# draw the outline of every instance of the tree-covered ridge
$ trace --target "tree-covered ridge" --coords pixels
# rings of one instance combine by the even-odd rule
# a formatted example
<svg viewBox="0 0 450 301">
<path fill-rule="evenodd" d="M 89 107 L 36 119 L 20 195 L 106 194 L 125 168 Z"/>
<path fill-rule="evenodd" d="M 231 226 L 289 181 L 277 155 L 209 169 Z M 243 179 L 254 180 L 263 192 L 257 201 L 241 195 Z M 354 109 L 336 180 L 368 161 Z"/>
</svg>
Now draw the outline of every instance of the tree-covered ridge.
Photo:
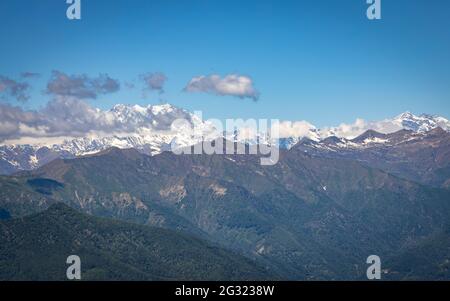
<svg viewBox="0 0 450 301">
<path fill-rule="evenodd" d="M 81 258 L 82 280 L 258 280 L 271 278 L 265 268 L 246 258 L 193 237 L 168 230 L 86 215 L 78 212 L 59 202 L 43 212 L 22 218 L 0 221 L 0 280 L 66 280 L 67 256 L 75 254 Z"/>
</svg>

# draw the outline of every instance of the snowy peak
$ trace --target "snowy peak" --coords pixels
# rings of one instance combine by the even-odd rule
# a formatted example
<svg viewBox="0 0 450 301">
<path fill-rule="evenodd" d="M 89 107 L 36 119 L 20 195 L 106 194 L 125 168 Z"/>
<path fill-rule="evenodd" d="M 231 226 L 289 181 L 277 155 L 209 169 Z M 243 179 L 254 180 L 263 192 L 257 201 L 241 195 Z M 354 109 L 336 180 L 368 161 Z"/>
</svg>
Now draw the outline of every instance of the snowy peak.
<svg viewBox="0 0 450 301">
<path fill-rule="evenodd" d="M 443 117 L 426 114 L 422 114 L 418 116 L 413 114 L 410 112 L 406 112 L 399 115 L 392 120 L 392 122 L 397 124 L 404 129 L 411 130 L 417 132 L 426 132 L 438 127 L 440 127 L 446 131 L 450 131 L 450 121 Z"/>
<path fill-rule="evenodd" d="M 43 165 L 56 158 L 73 158 L 77 156 L 92 155 L 114 147 L 122 149 L 134 149 L 144 154 L 153 155 L 170 150 L 174 147 L 187 147 L 200 142 L 201 136 L 194 136 L 192 132 L 193 127 L 204 133 L 214 133 L 215 129 L 212 124 L 205 122 L 199 117 L 185 110 L 169 104 L 153 105 L 146 106 L 117 104 L 108 111 L 97 110 L 103 122 L 116 130 L 107 133 L 94 130 L 82 137 L 68 139 L 63 136 L 60 143 L 32 145 L 6 145 L 0 146 L 0 174 L 9 174 L 21 170 L 30 170 Z M 183 126 L 172 128 L 173 121 L 183 119 Z"/>
<path fill-rule="evenodd" d="M 424 114 L 418 116 L 408 112 L 403 113 L 391 119 L 373 122 L 366 122 L 360 118 L 352 125 L 342 124 L 337 127 L 319 129 L 306 121 L 296 122 L 284 122 L 280 132 L 284 132 L 284 137 L 275 141 L 266 133 L 253 133 L 247 129 L 239 129 L 232 133 L 218 133 L 213 124 L 188 111 L 169 104 L 149 105 L 145 106 L 118 104 L 106 111 L 96 110 L 106 128 L 115 129 L 107 133 L 93 130 L 84 136 L 75 139 L 63 137 L 58 143 L 33 145 L 6 145 L 0 146 L 0 174 L 9 174 L 16 171 L 33 169 L 43 165 L 56 158 L 72 158 L 79 156 L 95 154 L 113 147 L 124 149 L 134 149 L 144 154 L 153 155 L 176 148 L 183 148 L 197 144 L 203 139 L 214 139 L 222 137 L 233 141 L 250 144 L 267 144 L 276 145 L 284 149 L 290 149 L 295 145 L 326 149 L 337 152 L 345 149 L 368 148 L 380 145 L 391 146 L 412 139 L 420 138 L 422 134 L 432 131 L 434 135 L 450 132 L 450 121 L 443 117 Z M 186 123 L 172 127 L 174 121 L 181 119 Z M 194 135 L 192 131 L 193 127 L 199 131 Z"/>
<path fill-rule="evenodd" d="M 334 141 L 334 144 L 346 145 L 353 146 L 354 144 L 369 145 L 376 143 L 384 143 L 398 141 L 406 138 L 402 136 L 409 136 L 413 133 L 419 134 L 428 132 L 439 127 L 445 131 L 450 132 L 450 121 L 443 117 L 427 114 L 415 115 L 410 112 L 405 112 L 391 119 L 387 119 L 379 121 L 367 122 L 358 118 L 354 124 L 342 124 L 336 127 L 328 127 L 320 129 L 311 129 L 309 133 L 300 137 L 284 138 L 281 141 L 280 146 L 284 146 L 289 149 L 303 138 L 309 138 L 318 142 L 324 142 L 322 145 L 333 144 L 333 139 L 340 139 L 343 141 Z M 395 137 L 390 135 L 395 134 Z M 327 138 L 334 137 L 330 139 Z"/>
<path fill-rule="evenodd" d="M 191 123 L 195 119 L 193 114 L 187 111 L 169 104 L 153 105 L 144 106 L 136 105 L 129 105 L 117 104 L 110 110 L 106 112 L 111 121 L 115 123 L 121 124 L 123 129 L 131 133 L 140 131 L 141 130 L 170 130 L 170 126 L 173 121 L 177 119 L 184 119 Z"/>
<path fill-rule="evenodd" d="M 188 112 L 169 104 L 153 105 L 144 106 L 136 105 L 131 105 L 117 104 L 109 111 L 117 116 L 121 116 L 125 117 L 130 118 L 138 116 L 145 117 L 150 117 L 158 115 L 167 114 L 177 111 L 182 112 Z"/>
</svg>

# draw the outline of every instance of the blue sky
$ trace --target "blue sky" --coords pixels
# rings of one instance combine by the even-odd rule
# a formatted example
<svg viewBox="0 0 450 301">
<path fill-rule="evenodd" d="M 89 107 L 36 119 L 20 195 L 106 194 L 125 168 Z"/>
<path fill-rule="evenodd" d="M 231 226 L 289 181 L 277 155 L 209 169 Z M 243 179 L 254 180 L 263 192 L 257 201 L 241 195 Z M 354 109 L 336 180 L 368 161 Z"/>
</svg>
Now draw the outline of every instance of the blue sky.
<svg viewBox="0 0 450 301">
<path fill-rule="evenodd" d="M 116 103 L 156 104 L 162 100 L 190 110 L 202 110 L 206 118 L 277 118 L 285 120 L 307 120 L 319 127 L 354 121 L 357 117 L 374 120 L 391 117 L 407 110 L 417 113 L 430 113 L 450 117 L 450 2 L 445 0 L 382 0 L 382 21 L 369 21 L 366 17 L 366 0 L 310 0 L 306 1 L 266 0 L 82 0 L 82 21 L 68 21 L 65 13 L 67 5 L 64 0 L 1 0 L 0 5 L 0 75 L 19 80 L 21 72 L 35 72 L 42 75 L 38 78 L 29 79 L 31 98 L 23 104 L 12 100 L 3 100 L 30 110 L 44 106 L 52 96 L 44 93 L 53 69 L 69 74 L 85 74 L 94 77 L 102 73 L 122 82 L 120 90 L 88 101 L 95 106 L 106 110 Z M 221 96 L 204 93 L 188 93 L 182 90 L 192 77 L 211 74 L 225 75 L 236 74 L 250 77 L 260 94 L 258 101 L 230 96 Z M 153 90 L 143 99 L 139 74 L 161 72 L 167 77 L 163 94 Z M 135 83 L 134 89 L 125 87 L 125 82 Z"/>
</svg>

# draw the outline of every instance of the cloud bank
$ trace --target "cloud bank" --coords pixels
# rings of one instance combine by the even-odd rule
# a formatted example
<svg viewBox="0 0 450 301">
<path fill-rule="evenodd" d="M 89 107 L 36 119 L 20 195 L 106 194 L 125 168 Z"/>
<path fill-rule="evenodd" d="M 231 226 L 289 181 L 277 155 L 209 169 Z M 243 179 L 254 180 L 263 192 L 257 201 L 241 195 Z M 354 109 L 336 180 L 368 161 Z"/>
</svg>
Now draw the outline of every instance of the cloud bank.
<svg viewBox="0 0 450 301">
<path fill-rule="evenodd" d="M 9 78 L 5 76 L 0 75 L 0 97 L 4 100 L 8 100 L 12 98 L 18 101 L 23 102 L 27 101 L 30 97 L 28 93 L 30 86 L 27 82 L 19 82 L 15 80 Z"/>
<path fill-rule="evenodd" d="M 151 135 L 157 131 L 170 131 L 173 120 L 182 119 L 192 122 L 192 115 L 187 111 L 168 105 L 160 105 L 143 107 L 139 106 L 116 105 L 110 110 L 101 110 L 92 106 L 85 101 L 72 97 L 57 96 L 49 102 L 41 110 L 27 110 L 9 103 L 0 103 L 0 144 L 20 144 L 35 143 L 39 144 L 59 143 L 66 139 L 81 137 L 109 137 L 115 135 L 121 136 L 138 135 Z M 352 139 L 369 129 L 384 133 L 391 133 L 408 127 L 408 123 L 404 123 L 404 118 L 396 117 L 380 121 L 368 122 L 359 118 L 353 123 L 348 124 L 343 123 L 335 127 L 316 128 L 313 124 L 306 121 L 282 121 L 277 124 L 280 138 L 300 138 L 305 137 L 315 140 L 323 139 L 330 136 L 334 136 Z M 245 128 L 245 124 L 238 129 L 244 135 L 255 136 L 256 132 L 252 132 Z M 449 127 L 450 122 L 442 117 L 434 118 Z"/>
<path fill-rule="evenodd" d="M 9 144 L 22 144 L 33 143 L 46 144 L 59 138 L 58 142 L 68 139 L 79 137 L 93 137 L 132 134 L 138 134 L 144 131 L 148 133 L 155 131 L 169 131 L 171 124 L 175 119 L 183 119 L 191 121 L 191 116 L 187 111 L 166 105 L 152 106 L 145 107 L 135 106 L 116 105 L 111 109 L 106 111 L 93 107 L 88 102 L 71 97 L 56 97 L 48 102 L 46 106 L 39 110 L 25 110 L 20 107 L 9 104 L 0 104 L 0 143 Z M 165 114 L 160 114 L 163 109 Z"/>
<path fill-rule="evenodd" d="M 317 139 L 317 135 L 315 126 L 310 123 L 306 121 L 281 121 L 275 126 L 278 131 L 280 138 L 299 137 L 306 137 L 312 139 Z"/>
<path fill-rule="evenodd" d="M 395 120 L 388 119 L 380 121 L 368 122 L 361 118 L 357 118 L 354 123 L 349 124 L 343 123 L 338 126 L 334 127 L 326 127 L 321 130 L 321 137 L 335 136 L 349 139 L 353 139 L 368 130 L 374 130 L 378 132 L 386 134 L 395 132 L 403 129 L 403 126 Z"/>
<path fill-rule="evenodd" d="M 242 98 L 249 98 L 255 101 L 259 99 L 259 92 L 254 87 L 253 81 L 250 77 L 234 74 L 226 75 L 223 79 L 220 75 L 213 74 L 213 75 L 193 77 L 189 82 L 184 89 L 185 92 L 195 93 L 193 92 L 202 93 L 207 93 L 222 96 L 232 96 Z"/>
<path fill-rule="evenodd" d="M 81 99 L 96 99 L 99 95 L 117 92 L 120 88 L 120 84 L 118 80 L 113 79 L 106 74 L 101 74 L 97 77 L 93 78 L 83 74 L 79 75 L 68 75 L 59 71 L 53 71 L 52 76 L 47 85 L 46 93 L 52 95 L 56 96 L 73 97 Z"/>
</svg>

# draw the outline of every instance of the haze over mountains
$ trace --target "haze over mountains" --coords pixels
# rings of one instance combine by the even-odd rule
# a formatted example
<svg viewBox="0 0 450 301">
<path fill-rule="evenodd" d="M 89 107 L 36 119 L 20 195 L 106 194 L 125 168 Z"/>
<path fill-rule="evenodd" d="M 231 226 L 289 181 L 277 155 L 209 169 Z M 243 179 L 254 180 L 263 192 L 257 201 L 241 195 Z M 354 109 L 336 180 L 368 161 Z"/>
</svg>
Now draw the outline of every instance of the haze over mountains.
<svg viewBox="0 0 450 301">
<path fill-rule="evenodd" d="M 365 147 L 364 141 L 353 141 L 353 144 L 344 142 L 363 134 L 367 130 L 372 130 L 387 134 L 404 129 L 415 133 L 422 134 L 439 127 L 446 131 L 450 131 L 450 121 L 443 117 L 427 115 L 416 116 L 408 112 L 402 114 L 394 118 L 377 122 L 365 122 L 359 119 L 352 125 L 343 124 L 337 127 L 319 129 L 307 122 L 292 123 L 288 122 L 280 122 L 280 139 L 275 141 L 262 134 L 255 134 L 255 139 L 250 139 L 245 135 L 241 135 L 239 131 L 232 133 L 217 133 L 212 123 L 203 120 L 195 114 L 168 104 L 162 105 L 150 105 L 146 107 L 121 105 L 115 105 L 111 110 L 102 112 L 102 116 L 121 130 L 113 135 L 95 131 L 86 136 L 74 138 L 62 137 L 52 137 L 52 139 L 41 139 L 39 143 L 27 144 L 17 144 L 28 140 L 4 141 L 0 147 L 0 174 L 12 174 L 18 171 L 35 169 L 57 158 L 70 158 L 97 153 L 112 147 L 117 147 L 122 149 L 133 148 L 144 154 L 153 155 L 176 148 L 180 148 L 190 146 L 200 142 L 203 138 L 192 135 L 192 131 L 187 128 L 171 128 L 172 123 L 178 119 L 186 120 L 191 127 L 196 127 L 204 136 L 213 135 L 219 135 L 238 142 L 254 144 L 259 143 L 274 143 L 285 149 L 289 149 L 305 138 L 318 142 L 333 136 L 343 138 L 341 146 L 346 145 L 354 148 L 359 146 Z M 58 143 L 53 142 L 60 139 Z"/>
</svg>

